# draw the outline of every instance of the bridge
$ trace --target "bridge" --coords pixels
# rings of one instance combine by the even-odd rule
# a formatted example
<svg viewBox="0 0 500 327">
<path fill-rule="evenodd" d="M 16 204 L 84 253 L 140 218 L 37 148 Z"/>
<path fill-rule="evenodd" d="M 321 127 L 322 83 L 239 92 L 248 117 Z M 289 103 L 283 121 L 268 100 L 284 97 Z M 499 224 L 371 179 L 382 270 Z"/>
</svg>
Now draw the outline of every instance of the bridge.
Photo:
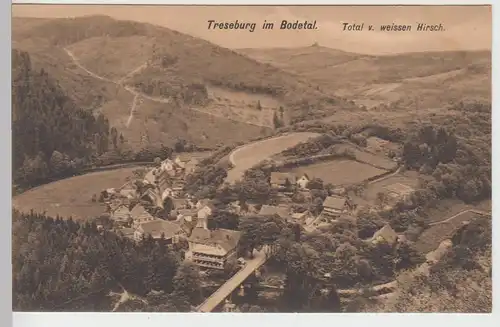
<svg viewBox="0 0 500 327">
<path fill-rule="evenodd" d="M 245 266 L 229 279 L 218 289 L 213 293 L 201 304 L 197 308 L 196 312 L 211 312 L 223 301 L 257 269 L 263 265 L 270 257 L 267 246 L 265 246 L 259 251 L 255 251 L 254 257 L 246 262 Z"/>
</svg>

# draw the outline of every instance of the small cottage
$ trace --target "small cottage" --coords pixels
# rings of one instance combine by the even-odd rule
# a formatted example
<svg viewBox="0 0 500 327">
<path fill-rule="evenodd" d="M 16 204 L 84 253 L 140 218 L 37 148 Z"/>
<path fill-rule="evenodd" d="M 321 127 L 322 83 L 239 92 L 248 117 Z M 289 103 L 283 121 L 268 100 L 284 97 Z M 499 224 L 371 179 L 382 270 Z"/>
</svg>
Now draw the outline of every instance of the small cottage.
<svg viewBox="0 0 500 327">
<path fill-rule="evenodd" d="M 307 189 L 307 186 L 310 180 L 307 174 L 304 174 L 298 178 L 296 182 L 296 183 L 299 187 L 299 188 L 303 189 Z"/>
<path fill-rule="evenodd" d="M 185 235 L 184 231 L 179 224 L 172 222 L 159 219 L 154 220 L 146 222 L 139 224 L 134 233 L 134 239 L 139 242 L 143 236 L 151 235 L 153 239 L 158 240 L 164 237 L 164 240 L 168 243 L 177 243 L 180 236 Z"/>
<path fill-rule="evenodd" d="M 145 200 L 150 202 L 153 205 L 157 207 L 163 207 L 163 203 L 162 199 L 158 193 L 153 189 L 148 187 L 141 197 L 141 200 Z"/>
<path fill-rule="evenodd" d="M 137 204 L 130 212 L 130 215 L 134 222 L 134 226 L 138 227 L 137 226 L 142 223 L 155 220 L 155 218 L 150 214 L 146 210 L 141 204 Z"/>
<path fill-rule="evenodd" d="M 276 188 L 283 188 L 287 186 L 288 185 L 292 186 L 296 184 L 296 179 L 294 175 L 289 173 L 277 172 L 272 172 L 270 177 L 270 181 L 271 187 Z"/>
<path fill-rule="evenodd" d="M 174 172 L 175 174 L 175 163 L 171 159 L 167 159 L 163 161 L 162 162 L 160 167 L 161 169 L 162 170 L 166 172 Z"/>
<path fill-rule="evenodd" d="M 183 219 L 187 221 L 192 221 L 196 219 L 197 217 L 198 211 L 194 209 L 178 209 L 177 212 L 177 220 Z"/>
<path fill-rule="evenodd" d="M 137 194 L 137 187 L 134 183 L 130 182 L 126 182 L 119 190 L 119 191 L 120 196 L 127 198 L 132 199 L 136 198 Z"/>
<path fill-rule="evenodd" d="M 371 242 L 375 244 L 382 242 L 386 242 L 388 244 L 392 246 L 395 245 L 398 240 L 398 236 L 397 234 L 392 227 L 388 224 L 384 225 L 381 229 L 374 233 L 373 237 L 371 238 Z"/>
<path fill-rule="evenodd" d="M 111 210 L 110 215 L 111 219 L 120 224 L 126 224 L 129 220 L 131 217 L 130 211 L 127 205 L 121 204 L 112 211 Z"/>
<path fill-rule="evenodd" d="M 266 205 L 262 205 L 262 206 L 258 214 L 262 216 L 272 216 L 276 215 L 283 219 L 286 219 L 290 217 L 290 212 L 288 208 L 286 207 L 276 206 Z"/>
<path fill-rule="evenodd" d="M 191 161 L 191 156 L 190 156 L 186 154 L 179 154 L 175 159 L 175 161 L 174 161 L 177 166 L 183 169 L 185 169 L 186 168 L 186 164 L 190 161 Z"/>
</svg>

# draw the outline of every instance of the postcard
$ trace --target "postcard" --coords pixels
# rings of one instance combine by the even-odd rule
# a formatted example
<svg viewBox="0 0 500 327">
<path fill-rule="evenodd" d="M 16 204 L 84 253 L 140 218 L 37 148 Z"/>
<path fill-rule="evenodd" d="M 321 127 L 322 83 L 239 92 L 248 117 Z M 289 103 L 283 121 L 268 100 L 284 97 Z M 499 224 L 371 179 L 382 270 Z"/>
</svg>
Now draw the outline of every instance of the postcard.
<svg viewBox="0 0 500 327">
<path fill-rule="evenodd" d="M 492 311 L 492 165 L 491 158 L 492 6 L 276 6 L 52 5 L 18 4 L 12 6 L 12 310 L 18 312 L 99 312 L 376 313 L 393 312 L 487 313 Z"/>
</svg>

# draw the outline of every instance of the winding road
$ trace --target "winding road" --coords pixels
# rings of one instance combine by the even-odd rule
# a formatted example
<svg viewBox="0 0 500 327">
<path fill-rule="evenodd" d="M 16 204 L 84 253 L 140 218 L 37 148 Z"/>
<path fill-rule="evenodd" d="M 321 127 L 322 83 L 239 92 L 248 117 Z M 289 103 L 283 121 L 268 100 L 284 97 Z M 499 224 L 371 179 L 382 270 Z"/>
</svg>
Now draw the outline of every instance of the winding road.
<svg viewBox="0 0 500 327">
<path fill-rule="evenodd" d="M 70 56 L 75 65 L 84 71 L 90 76 L 103 81 L 115 84 L 122 87 L 136 97 L 141 97 L 157 103 L 171 103 L 171 100 L 167 98 L 151 96 L 138 91 L 130 86 L 122 84 L 125 81 L 135 74 L 147 67 L 147 63 L 145 63 L 135 69 L 119 80 L 117 81 L 101 76 L 91 71 L 82 65 L 78 58 L 68 49 L 64 48 L 65 52 Z M 231 121 L 259 127 L 272 128 L 272 126 L 244 121 L 242 121 L 225 116 L 222 115 L 218 115 L 208 111 L 199 109 L 199 108 L 188 107 L 190 110 L 208 115 L 219 118 Z M 135 109 L 135 105 L 132 106 L 129 118 L 127 122 L 131 120 L 133 116 L 133 112 Z"/>
<path fill-rule="evenodd" d="M 234 167 L 228 171 L 226 182 L 233 183 L 241 179 L 245 171 L 253 167 L 259 163 L 299 143 L 307 141 L 309 139 L 320 135 L 319 133 L 303 132 L 296 132 L 261 140 L 246 144 L 237 148 L 229 154 L 229 161 Z"/>
</svg>

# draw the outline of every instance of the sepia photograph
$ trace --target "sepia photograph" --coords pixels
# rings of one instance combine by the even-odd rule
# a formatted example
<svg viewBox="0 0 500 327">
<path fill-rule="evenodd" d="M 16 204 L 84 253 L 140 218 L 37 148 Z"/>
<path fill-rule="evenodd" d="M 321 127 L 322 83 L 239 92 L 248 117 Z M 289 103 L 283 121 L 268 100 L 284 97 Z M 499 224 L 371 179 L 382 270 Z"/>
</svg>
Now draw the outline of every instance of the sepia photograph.
<svg viewBox="0 0 500 327">
<path fill-rule="evenodd" d="M 435 6 L 298 6 L 13 4 L 11 21 L 12 245 L 12 312 L 285 313 L 492 313 L 492 5 Z"/>
</svg>

